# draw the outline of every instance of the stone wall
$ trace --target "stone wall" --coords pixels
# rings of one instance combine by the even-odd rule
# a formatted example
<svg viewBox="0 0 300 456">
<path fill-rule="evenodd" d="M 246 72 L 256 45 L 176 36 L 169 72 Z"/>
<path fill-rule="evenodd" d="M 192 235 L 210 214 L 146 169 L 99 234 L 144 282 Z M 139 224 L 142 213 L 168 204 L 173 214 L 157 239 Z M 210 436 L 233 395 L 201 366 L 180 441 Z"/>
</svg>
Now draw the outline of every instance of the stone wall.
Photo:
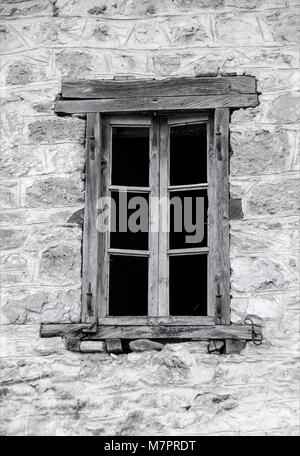
<svg viewBox="0 0 300 456">
<path fill-rule="evenodd" d="M 299 356 L 298 235 L 299 135 L 298 84 L 299 0 L 294 0 L 0 0 L 1 65 L 0 72 L 1 107 L 1 253 L 0 372 L 2 384 L 0 391 L 0 433 L 4 435 L 149 435 L 221 434 L 268 435 L 297 434 L 299 420 L 299 397 L 296 362 Z M 53 103 L 61 88 L 62 77 L 83 78 L 111 78 L 116 74 L 129 74 L 138 77 L 166 77 L 226 74 L 249 74 L 257 77 L 261 103 L 256 108 L 234 111 L 231 120 L 231 196 L 242 199 L 244 218 L 231 222 L 232 322 L 239 323 L 247 314 L 264 326 L 264 344 L 257 348 L 251 343 L 238 355 L 207 354 L 207 343 L 195 342 L 168 345 L 160 352 L 131 353 L 118 356 L 105 354 L 85 355 L 66 351 L 62 339 L 39 339 L 39 322 L 78 322 L 80 317 L 80 289 L 81 227 L 68 221 L 72 214 L 84 205 L 84 143 L 85 121 L 79 117 L 57 117 L 53 112 Z"/>
</svg>

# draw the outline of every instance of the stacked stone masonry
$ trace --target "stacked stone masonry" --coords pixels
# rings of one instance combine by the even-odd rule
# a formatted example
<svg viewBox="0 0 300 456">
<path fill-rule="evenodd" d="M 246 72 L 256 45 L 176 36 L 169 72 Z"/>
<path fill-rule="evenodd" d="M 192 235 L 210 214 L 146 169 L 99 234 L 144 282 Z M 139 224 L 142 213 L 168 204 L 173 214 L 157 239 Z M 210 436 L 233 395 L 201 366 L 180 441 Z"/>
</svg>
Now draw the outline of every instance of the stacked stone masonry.
<svg viewBox="0 0 300 456">
<path fill-rule="evenodd" d="M 1 63 L 0 68 L 1 146 L 0 172 L 1 210 L 0 401 L 0 435 L 6 435 L 284 435 L 296 435 L 299 431 L 299 283 L 299 60 L 298 62 L 300 0 L 0 0 Z M 212 76 L 232 73 L 253 75 L 258 79 L 259 107 L 234 111 L 231 117 L 230 197 L 242 199 L 243 219 L 231 221 L 231 318 L 233 323 L 241 323 L 247 314 L 263 326 L 264 342 L 259 348 L 250 343 L 241 353 L 227 356 L 207 353 L 207 342 L 168 344 L 160 351 L 136 352 L 115 356 L 106 353 L 84 354 L 67 351 L 61 339 L 39 339 L 39 324 L 76 322 L 80 321 L 81 259 L 82 226 L 68 221 L 84 204 L 84 145 L 85 121 L 81 116 L 59 117 L 54 114 L 53 103 L 61 88 L 62 78 L 112 78 L 115 74 L 155 78 L 187 76 Z"/>
</svg>

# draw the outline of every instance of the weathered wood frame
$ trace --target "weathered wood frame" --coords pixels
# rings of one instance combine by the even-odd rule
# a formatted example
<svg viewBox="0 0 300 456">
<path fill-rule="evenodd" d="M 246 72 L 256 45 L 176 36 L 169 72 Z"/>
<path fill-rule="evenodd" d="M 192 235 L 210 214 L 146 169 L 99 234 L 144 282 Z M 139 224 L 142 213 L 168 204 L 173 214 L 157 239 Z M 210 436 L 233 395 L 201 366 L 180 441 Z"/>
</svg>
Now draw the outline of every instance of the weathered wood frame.
<svg viewBox="0 0 300 456">
<path fill-rule="evenodd" d="M 87 114 L 86 200 L 84 218 L 83 256 L 83 287 L 82 324 L 42 325 L 41 335 L 48 338 L 57 335 L 68 337 L 82 337 L 82 333 L 87 333 L 90 339 L 122 338 L 131 339 L 144 337 L 155 338 L 213 339 L 238 339 L 251 340 L 254 334 L 248 326 L 230 324 L 230 304 L 229 224 L 228 139 L 230 109 L 253 106 L 258 104 L 255 78 L 247 76 L 211 78 L 184 78 L 156 81 L 73 81 L 62 82 L 62 97 L 55 102 L 55 112 L 69 114 L 83 113 Z M 208 274 L 211 279 L 208 285 L 209 301 L 207 317 L 171 317 L 167 315 L 166 306 L 167 301 L 166 286 L 156 288 L 155 284 L 149 284 L 151 288 L 149 308 L 154 315 L 146 317 L 107 317 L 107 302 L 108 274 L 107 269 L 108 235 L 99 233 L 96 228 L 97 210 L 96 202 L 100 196 L 108 193 L 108 181 L 106 171 L 109 167 L 110 133 L 110 119 L 105 114 L 127 114 L 136 114 L 137 124 L 148 123 L 142 112 L 148 115 L 154 112 L 161 114 L 166 113 L 171 118 L 173 114 L 197 113 L 204 110 L 209 112 L 207 126 L 208 132 L 209 198 L 219 202 L 213 210 L 210 206 L 208 217 L 210 227 L 209 238 L 210 245 Z M 156 120 L 152 120 L 151 136 L 153 155 L 158 154 L 157 141 L 160 148 L 168 148 L 168 123 L 163 116 Z M 156 177 L 168 163 L 160 158 L 160 169 L 150 168 L 152 190 L 157 186 Z M 161 238 L 158 245 L 158 239 L 152 244 L 151 249 L 164 248 L 167 252 L 167 238 Z M 260 337 L 261 329 L 255 325 L 256 336 Z M 99 307 L 99 300 L 106 304 Z M 149 266 L 154 268 L 158 265 L 154 263 Z"/>
</svg>

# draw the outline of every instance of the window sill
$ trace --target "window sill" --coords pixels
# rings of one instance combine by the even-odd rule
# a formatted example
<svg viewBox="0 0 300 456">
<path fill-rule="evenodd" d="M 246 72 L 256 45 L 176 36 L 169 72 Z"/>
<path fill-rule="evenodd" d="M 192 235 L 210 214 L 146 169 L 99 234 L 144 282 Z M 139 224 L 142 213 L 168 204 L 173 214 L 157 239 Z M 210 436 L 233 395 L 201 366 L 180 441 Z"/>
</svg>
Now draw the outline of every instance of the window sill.
<svg viewBox="0 0 300 456">
<path fill-rule="evenodd" d="M 91 327 L 91 323 L 71 324 L 42 324 L 40 331 L 41 338 L 56 337 L 75 338 L 89 340 L 124 339 L 167 339 L 212 340 L 225 340 L 229 339 L 234 340 L 254 341 L 259 342 L 262 340 L 262 329 L 260 325 L 253 325 L 249 324 L 239 325 L 232 324 L 228 325 L 204 325 L 200 324 L 188 325 L 169 324 L 127 325 L 98 325 L 93 327 L 93 331 L 89 331 Z"/>
</svg>

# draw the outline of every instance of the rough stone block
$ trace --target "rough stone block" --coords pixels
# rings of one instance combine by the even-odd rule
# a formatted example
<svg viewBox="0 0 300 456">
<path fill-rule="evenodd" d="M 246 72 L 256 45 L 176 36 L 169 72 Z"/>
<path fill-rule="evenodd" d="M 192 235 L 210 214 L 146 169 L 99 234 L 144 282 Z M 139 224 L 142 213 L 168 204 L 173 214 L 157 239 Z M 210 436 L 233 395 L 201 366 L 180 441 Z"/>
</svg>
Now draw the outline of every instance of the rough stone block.
<svg viewBox="0 0 300 456">
<path fill-rule="evenodd" d="M 31 26 L 27 25 L 21 29 L 20 33 L 29 41 L 33 43 L 33 45 L 46 47 L 51 46 L 61 46 L 59 47 L 70 45 L 76 46 L 80 40 L 84 26 L 84 19 L 79 17 L 58 19 L 56 20 L 51 17 L 42 19 L 37 23 L 33 22 Z"/>
<path fill-rule="evenodd" d="M 37 252 L 31 252 L 9 253 L 5 252 L 0 255 L 1 283 L 2 287 L 6 285 L 13 285 L 23 283 L 28 283 L 32 281 Z"/>
<path fill-rule="evenodd" d="M 78 224 L 76 225 L 82 226 L 84 221 L 84 209 L 80 209 L 73 214 L 71 216 L 67 221 L 67 223 L 74 224 Z"/>
<path fill-rule="evenodd" d="M 217 62 L 213 61 L 210 61 L 206 59 L 202 59 L 195 65 L 194 70 L 195 76 L 198 77 L 204 76 L 209 77 L 213 77 L 218 75 L 219 69 Z"/>
<path fill-rule="evenodd" d="M 168 26 L 168 30 L 172 40 L 174 43 L 190 45 L 189 44 L 196 43 L 200 45 L 202 44 L 200 43 L 207 44 L 211 39 L 208 17 L 204 16 L 193 18 L 189 18 L 187 21 L 183 18 L 170 20 Z"/>
<path fill-rule="evenodd" d="M 111 338 L 113 339 L 106 339 L 105 342 L 105 347 L 107 352 L 113 356 L 116 355 L 123 353 L 123 350 L 122 343 L 121 339 L 115 338 Z"/>
<path fill-rule="evenodd" d="M 25 207 L 40 207 L 71 206 L 75 206 L 83 203 L 83 183 L 78 175 L 73 176 L 68 176 L 64 177 L 58 176 L 48 176 L 50 177 L 36 179 L 29 183 L 25 189 L 24 202 Z"/>
<path fill-rule="evenodd" d="M 56 53 L 55 63 L 56 61 L 56 66 L 60 71 L 63 76 L 71 78 L 82 78 L 92 71 L 92 55 L 84 51 L 63 50 Z"/>
<path fill-rule="evenodd" d="M 19 225 L 23 226 L 24 225 L 26 220 L 26 216 L 25 211 L 21 209 L 22 210 L 11 210 L 5 211 L 7 210 L 1 210 L 1 215 L 0 226 L 5 227 L 7 227 L 11 225 Z"/>
<path fill-rule="evenodd" d="M 105 342 L 103 341 L 81 341 L 80 344 L 80 351 L 83 353 L 91 353 L 106 352 Z"/>
<path fill-rule="evenodd" d="M 101 66 L 104 72 L 106 72 L 110 75 L 112 75 L 111 68 L 114 68 L 113 76 L 118 74 L 122 75 L 127 74 L 133 75 L 137 74 L 138 75 L 142 73 L 147 73 L 148 58 L 147 53 L 138 51 L 130 51 L 125 48 L 123 52 L 119 51 L 114 53 L 106 53 L 102 55 L 98 55 L 98 62 L 95 61 L 95 65 Z"/>
<path fill-rule="evenodd" d="M 285 123 L 300 122 L 300 97 L 299 93 L 295 92 L 295 93 L 290 92 L 281 95 L 276 98 L 270 105 L 269 110 L 267 114 L 268 118 L 272 121 Z"/>
<path fill-rule="evenodd" d="M 288 158 L 289 158 L 291 146 L 289 136 L 286 131 L 274 131 L 261 130 L 257 131 L 232 131 L 230 138 L 230 143 L 233 154 L 230 158 L 230 170 L 231 174 L 238 174 L 242 175 L 271 173 L 281 170 L 288 170 L 289 166 Z"/>
<path fill-rule="evenodd" d="M 154 55 L 153 58 L 153 67 L 155 72 L 162 75 L 169 75 L 173 73 L 177 70 L 179 69 L 181 62 L 180 56 L 177 54 L 169 54 L 161 53 L 163 54 Z"/>
<path fill-rule="evenodd" d="M 227 355 L 230 354 L 240 354 L 242 350 L 246 347 L 246 341 L 241 340 L 227 339 L 225 341 L 225 352 Z"/>
<path fill-rule="evenodd" d="M 292 251 L 298 240 L 299 232 L 299 219 L 296 215 L 290 218 L 282 219 L 278 219 L 278 221 L 245 220 L 240 223 L 231 223 L 231 228 L 230 232 L 231 236 L 230 243 L 232 256 L 239 255 L 239 256 L 243 253 L 265 252 L 267 254 L 277 254 L 279 249 Z"/>
<path fill-rule="evenodd" d="M 238 198 L 230 198 L 229 203 L 229 208 L 230 212 L 229 216 L 231 220 L 239 220 L 243 219 L 244 216 L 242 206 L 242 199 Z"/>
<path fill-rule="evenodd" d="M 80 245 L 69 245 L 59 245 L 55 247 L 51 247 L 44 251 L 41 258 L 38 280 L 43 284 L 59 285 L 76 284 L 80 283 L 81 261 L 81 252 Z"/>
<path fill-rule="evenodd" d="M 244 15 L 222 14 L 218 14 L 215 20 L 216 36 L 217 40 L 223 43 L 231 43 L 248 44 L 250 40 L 252 43 L 263 43 L 263 38 L 255 17 L 248 15 Z"/>
<path fill-rule="evenodd" d="M 146 339 L 140 339 L 138 340 L 130 341 L 129 346 L 132 351 L 139 352 L 151 350 L 162 350 L 164 347 L 164 345 L 160 343 Z"/>
<path fill-rule="evenodd" d="M 6 250 L 19 248 L 23 246 L 26 240 L 28 234 L 27 230 L 23 229 L 1 229 L 0 232 L 0 240 L 1 250 Z"/>
<path fill-rule="evenodd" d="M 72 227 L 66 227 L 51 225 L 41 226 L 31 228 L 28 238 L 25 244 L 25 248 L 29 250 L 36 250 L 43 249 L 48 246 L 55 246 L 62 243 L 71 243 L 76 242 L 80 243 L 82 238 L 82 229 L 76 226 Z"/>
<path fill-rule="evenodd" d="M 289 177 L 285 177 L 276 179 L 272 179 L 272 181 L 261 181 L 255 185 L 246 203 L 246 215 L 266 215 L 295 214 L 299 211 L 299 181 L 297 178 Z"/>
<path fill-rule="evenodd" d="M 287 43 L 300 43 L 300 32 L 299 27 L 300 15 L 296 11 L 292 14 L 288 14 L 282 12 L 268 13 L 265 17 L 261 17 L 260 22 L 265 29 L 265 34 L 270 41 L 280 42 Z"/>
<path fill-rule="evenodd" d="M 270 258 L 262 259 L 247 256 L 234 259 L 231 263 L 232 272 L 231 281 L 233 287 L 236 291 L 241 292 L 263 291 L 275 289 L 282 289 L 288 282 L 284 275 L 282 268 L 279 264 L 273 262 Z"/>
<path fill-rule="evenodd" d="M 263 320 L 272 320 L 279 321 L 281 317 L 282 313 L 282 305 L 276 297 L 268 296 L 261 297 L 255 296 L 251 296 L 248 303 L 247 310 L 247 314 L 251 316 L 259 318 Z"/>
<path fill-rule="evenodd" d="M 269 9 L 282 8 L 286 7 L 287 3 L 286 0 L 227 0 L 225 4 L 229 7 L 237 8 L 238 10 L 245 11 L 250 10 L 250 11 L 259 9 Z"/>
<path fill-rule="evenodd" d="M 287 70 L 283 70 L 277 69 L 275 73 L 274 70 L 268 69 L 255 69 L 254 73 L 257 79 L 257 90 L 262 93 L 271 93 L 283 91 L 288 91 L 292 88 L 296 88 L 299 84 L 300 76 L 298 71 L 294 69 Z"/>
<path fill-rule="evenodd" d="M 10 17 L 14 18 L 30 16 L 32 15 L 47 14 L 51 16 L 52 14 L 51 2 L 35 1 L 24 0 L 18 1 L 13 0 L 11 1 L 6 1 L 7 5 L 3 5 L 1 9 L 1 15 Z"/>
<path fill-rule="evenodd" d="M 220 340 L 210 340 L 208 346 L 207 351 L 208 349 L 208 353 L 214 353 L 221 354 L 224 352 L 225 342 L 226 341 Z"/>
<path fill-rule="evenodd" d="M 3 209 L 17 208 L 19 205 L 19 183 L 16 181 L 6 181 L 2 180 L 0 184 L 0 208 Z"/>
<path fill-rule="evenodd" d="M 62 289 L 57 291 L 34 289 L 23 287 L 22 288 L 8 289 L 4 291 L 2 296 L 1 321 L 4 324 L 19 324 L 52 323 L 75 323 L 80 322 L 81 306 L 81 289 L 69 290 Z"/>
<path fill-rule="evenodd" d="M 144 47 L 158 48 L 165 40 L 166 32 L 164 31 L 164 27 L 162 23 L 157 21 L 150 21 L 148 22 L 137 22 L 130 35 L 128 42 L 129 47 Z M 124 37 L 124 41 L 126 42 L 126 37 Z M 121 31 L 122 34 L 122 28 Z"/>
<path fill-rule="evenodd" d="M 9 25 L 1 24 L 0 27 L 0 34 L 2 46 L 3 50 L 4 48 L 7 52 L 9 51 L 22 50 L 20 49 L 25 48 L 25 44 L 16 30 L 15 30 Z"/>
<path fill-rule="evenodd" d="M 39 65 L 39 66 L 31 62 L 20 60 L 13 63 L 9 66 L 7 75 L 6 80 L 7 85 L 25 85 L 29 83 L 44 80 L 46 76 L 46 68 Z"/>
<path fill-rule="evenodd" d="M 80 346 L 81 342 L 80 339 L 76 338 L 66 338 L 65 341 L 65 347 L 67 350 L 79 352 L 80 350 Z"/>
<path fill-rule="evenodd" d="M 4 291 L 2 296 L 1 321 L 4 324 L 16 324 L 21 325 L 25 324 L 46 323 L 77 323 L 80 321 L 81 305 L 81 291 L 78 289 L 68 291 L 64 290 L 53 291 L 22 287 L 23 288 L 8 289 Z"/>
<path fill-rule="evenodd" d="M 79 171 L 83 172 L 85 163 L 85 150 L 83 145 L 77 144 L 57 144 L 53 146 L 41 146 L 44 150 L 46 158 L 47 164 L 47 172 L 59 172 L 75 172 Z"/>
<path fill-rule="evenodd" d="M 0 156 L 0 177 L 17 177 L 29 175 L 37 175 L 45 173 L 46 169 L 46 165 L 44 155 L 39 152 L 41 151 L 33 150 L 32 146 L 29 148 L 24 148 L 15 146 L 11 149 L 5 149 L 1 151 Z"/>
<path fill-rule="evenodd" d="M 84 143 L 85 125 L 85 121 L 77 118 L 70 118 L 66 119 L 58 118 L 50 119 L 40 120 L 30 123 L 28 127 L 29 131 L 29 139 L 34 143 L 40 143 L 49 144 L 59 142 L 75 142 Z"/>
</svg>

